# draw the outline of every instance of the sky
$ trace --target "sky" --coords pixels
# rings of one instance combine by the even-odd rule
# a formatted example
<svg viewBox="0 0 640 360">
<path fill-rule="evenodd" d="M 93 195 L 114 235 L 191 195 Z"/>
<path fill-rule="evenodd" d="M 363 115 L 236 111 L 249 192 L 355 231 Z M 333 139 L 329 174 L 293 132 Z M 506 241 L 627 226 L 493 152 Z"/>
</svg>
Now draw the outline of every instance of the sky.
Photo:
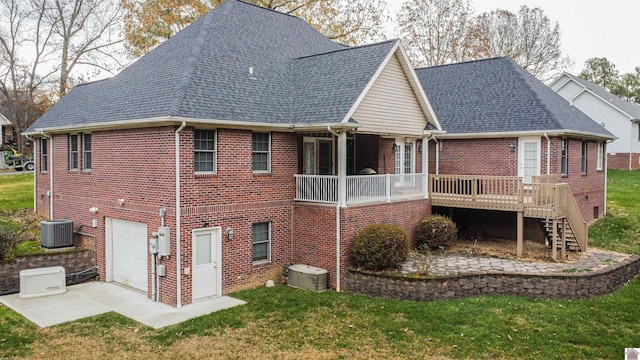
<svg viewBox="0 0 640 360">
<path fill-rule="evenodd" d="M 499 8 L 516 13 L 521 5 L 526 5 L 530 7 L 541 7 L 552 22 L 558 22 L 561 32 L 561 48 L 564 55 L 570 57 L 574 64 L 567 71 L 577 75 L 583 68 L 586 60 L 593 57 L 605 57 L 614 64 L 620 73 L 632 72 L 636 66 L 640 66 L 640 48 L 638 40 L 640 17 L 640 0 L 472 0 L 472 5 L 476 13 L 488 12 Z M 399 10 L 403 0 L 386 0 L 392 13 Z"/>
</svg>

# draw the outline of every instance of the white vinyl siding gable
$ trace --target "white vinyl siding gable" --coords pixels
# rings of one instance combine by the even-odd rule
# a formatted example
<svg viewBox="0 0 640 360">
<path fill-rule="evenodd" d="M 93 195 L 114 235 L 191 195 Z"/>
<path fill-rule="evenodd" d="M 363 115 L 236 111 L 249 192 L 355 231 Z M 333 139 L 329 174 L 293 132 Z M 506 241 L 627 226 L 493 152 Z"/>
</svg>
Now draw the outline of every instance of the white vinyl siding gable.
<svg viewBox="0 0 640 360">
<path fill-rule="evenodd" d="M 597 122 L 605 124 L 605 128 L 618 138 L 608 145 L 606 150 L 610 153 L 619 153 L 638 152 L 640 149 L 629 149 L 630 145 L 634 145 L 630 142 L 631 130 L 631 123 L 629 118 L 611 106 L 602 102 L 603 101 L 590 93 L 585 91 L 573 100 L 573 105 Z"/>
<path fill-rule="evenodd" d="M 573 81 L 568 81 L 568 82 L 556 90 L 559 95 L 568 100 L 572 98 L 585 88 L 580 85 L 579 85 Z"/>
<path fill-rule="evenodd" d="M 427 124 L 427 117 L 424 113 L 420 104 L 396 53 L 392 56 L 359 105 L 352 116 L 361 125 L 359 132 L 388 133 L 392 128 L 394 133 L 412 135 L 422 135 Z"/>
</svg>

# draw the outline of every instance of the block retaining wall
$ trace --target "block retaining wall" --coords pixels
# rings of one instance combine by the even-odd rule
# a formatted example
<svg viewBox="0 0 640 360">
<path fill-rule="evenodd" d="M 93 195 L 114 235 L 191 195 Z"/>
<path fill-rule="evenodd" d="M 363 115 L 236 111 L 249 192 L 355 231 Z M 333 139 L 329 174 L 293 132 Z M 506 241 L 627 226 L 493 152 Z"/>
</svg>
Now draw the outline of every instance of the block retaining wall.
<svg viewBox="0 0 640 360">
<path fill-rule="evenodd" d="M 67 252 L 57 252 L 20 256 L 10 260 L 0 260 L 0 293 L 12 293 L 19 292 L 20 288 L 20 283 L 19 274 L 21 270 L 58 266 L 64 267 L 67 276 L 70 274 L 84 271 L 95 266 L 94 256 L 92 250 L 81 249 Z"/>
<path fill-rule="evenodd" d="M 635 277 L 640 273 L 640 256 L 634 256 L 612 266 L 592 272 L 565 274 L 536 275 L 517 273 L 498 273 L 472 274 L 427 278 L 410 277 L 396 274 L 383 274 L 352 269 L 346 270 L 345 287 L 347 292 L 374 297 L 418 301 L 447 300 L 482 295 L 513 295 L 538 298 L 569 299 L 589 298 L 613 293 Z"/>
</svg>

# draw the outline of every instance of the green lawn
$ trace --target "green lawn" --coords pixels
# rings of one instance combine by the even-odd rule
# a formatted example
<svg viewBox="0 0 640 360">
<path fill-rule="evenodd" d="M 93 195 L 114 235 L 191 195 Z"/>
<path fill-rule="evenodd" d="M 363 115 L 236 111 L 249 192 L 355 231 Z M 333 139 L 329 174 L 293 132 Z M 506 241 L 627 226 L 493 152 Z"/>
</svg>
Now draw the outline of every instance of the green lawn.
<svg viewBox="0 0 640 360">
<path fill-rule="evenodd" d="M 247 301 L 247 305 L 196 318 L 181 324 L 158 330 L 151 329 L 117 314 L 110 313 L 41 330 L 8 308 L 0 307 L 0 359 L 13 356 L 40 359 L 63 358 L 124 358 L 139 359 L 174 358 L 287 359 L 344 359 L 469 358 L 500 359 L 524 358 L 531 359 L 603 359 L 622 358 L 626 347 L 637 347 L 640 327 L 640 279 L 636 279 L 614 294 L 593 299 L 569 301 L 532 299 L 502 296 L 477 297 L 447 302 L 415 302 L 374 299 L 330 291 L 318 294 L 281 286 L 237 292 L 233 296 Z M 592 245 L 615 250 L 639 253 L 638 236 L 640 208 L 640 172 L 611 172 L 609 178 L 609 216 L 599 221 L 591 230 Z"/>
<path fill-rule="evenodd" d="M 33 173 L 23 173 L 25 174 L 13 175 L 6 175 L 0 176 L 0 210 L 7 211 L 11 211 L 28 208 L 33 208 L 34 195 L 33 188 Z"/>
<path fill-rule="evenodd" d="M 590 245 L 624 253 L 640 254 L 640 170 L 630 171 L 608 170 L 608 182 L 607 215 L 590 228 L 589 237 Z"/>
</svg>

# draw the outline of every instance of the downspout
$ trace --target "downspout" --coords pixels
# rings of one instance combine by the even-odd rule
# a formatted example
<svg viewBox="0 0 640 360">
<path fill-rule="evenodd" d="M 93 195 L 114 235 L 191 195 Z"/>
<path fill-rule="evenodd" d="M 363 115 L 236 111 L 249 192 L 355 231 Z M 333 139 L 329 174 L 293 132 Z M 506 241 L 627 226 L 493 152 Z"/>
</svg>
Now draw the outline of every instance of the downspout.
<svg viewBox="0 0 640 360">
<path fill-rule="evenodd" d="M 632 156 L 633 152 L 632 153 L 633 143 L 633 127 L 634 123 L 632 120 L 630 123 L 630 130 L 629 137 L 630 135 L 629 149 L 629 153 L 628 170 L 633 170 L 632 165 L 633 160 Z M 640 125 L 639 127 L 639 133 L 640 131 Z"/>
<path fill-rule="evenodd" d="M 186 126 L 186 121 L 183 121 L 180 127 L 175 132 L 175 162 L 176 206 L 175 210 L 176 222 L 176 277 L 177 294 L 176 303 L 176 307 L 181 308 L 181 254 L 181 200 L 180 189 L 181 185 L 180 180 L 180 141 L 179 134 Z"/>
<path fill-rule="evenodd" d="M 608 163 L 607 148 L 606 146 L 609 141 L 606 141 L 603 149 L 604 165 L 605 176 L 604 183 L 604 203 L 603 216 L 606 216 L 607 212 L 607 197 L 608 193 L 607 192 L 608 172 Z"/>
<path fill-rule="evenodd" d="M 544 135 L 545 138 L 547 143 L 547 148 L 546 171 L 546 175 L 550 175 L 550 158 L 551 146 L 550 139 L 547 132 L 545 132 Z"/>
<path fill-rule="evenodd" d="M 37 180 L 37 174 L 38 172 L 35 166 L 35 161 L 36 157 L 34 153 L 34 167 L 33 188 L 33 205 L 34 213 L 37 213 Z M 33 146 L 34 151 L 36 147 L 35 139 L 34 139 L 28 135 L 24 135 L 28 140 L 32 142 Z M 0 139 L 2 139 L 1 135 Z"/>
<path fill-rule="evenodd" d="M 341 242 L 340 215 L 340 211 L 341 205 L 339 200 L 336 205 L 336 291 L 339 292 L 341 291 Z M 339 133 L 332 129 L 330 124 L 327 129 L 332 134 L 337 137 L 341 135 Z M 339 194 L 337 198 L 340 198 Z"/>
<path fill-rule="evenodd" d="M 49 180 L 49 214 L 50 220 L 54 220 L 54 190 L 53 185 L 54 187 L 53 160 L 53 138 L 45 134 L 44 131 L 40 131 L 41 136 L 49 139 L 49 146 L 50 150 L 48 152 L 48 156 L 49 164 L 48 168 Z M 40 154 L 43 150 L 40 146 Z M 34 168 L 34 173 L 36 170 Z"/>
</svg>

